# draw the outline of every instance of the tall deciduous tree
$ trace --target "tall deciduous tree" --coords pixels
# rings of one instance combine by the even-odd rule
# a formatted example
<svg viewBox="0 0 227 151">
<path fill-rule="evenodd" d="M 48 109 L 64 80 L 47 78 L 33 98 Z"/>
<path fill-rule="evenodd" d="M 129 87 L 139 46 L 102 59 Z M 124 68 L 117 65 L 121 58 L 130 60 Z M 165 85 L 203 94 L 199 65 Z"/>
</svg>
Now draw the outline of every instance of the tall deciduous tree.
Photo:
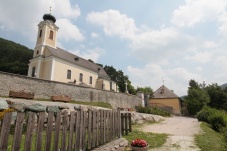
<svg viewBox="0 0 227 151">
<path fill-rule="evenodd" d="M 203 88 L 204 84 L 200 85 L 194 80 L 190 80 L 189 85 L 188 94 L 185 98 L 185 100 L 189 114 L 194 115 L 199 111 L 201 110 L 203 106 L 207 105 L 210 101 L 210 98 L 206 90 Z"/>
<path fill-rule="evenodd" d="M 144 87 L 139 87 L 138 86 L 137 91 L 141 91 L 150 95 L 151 97 L 153 95 L 153 91 L 151 87 L 147 86 L 146 87 L 142 88 Z"/>
<path fill-rule="evenodd" d="M 118 70 L 118 71 L 112 66 L 107 66 L 107 64 L 104 68 L 104 69 L 109 76 L 110 76 L 111 80 L 115 81 L 117 84 L 119 88 L 119 91 L 123 93 L 126 91 L 126 81 L 127 83 L 127 88 L 129 93 L 132 94 L 136 94 L 136 91 L 132 85 L 131 86 L 131 82 L 126 74 L 125 76 L 122 70 Z"/>
<path fill-rule="evenodd" d="M 206 88 L 206 90 L 208 93 L 210 97 L 210 101 L 209 106 L 219 109 L 223 109 L 227 111 L 227 89 L 222 89 L 221 87 L 216 84 L 211 84 L 213 85 L 208 85 Z"/>
</svg>

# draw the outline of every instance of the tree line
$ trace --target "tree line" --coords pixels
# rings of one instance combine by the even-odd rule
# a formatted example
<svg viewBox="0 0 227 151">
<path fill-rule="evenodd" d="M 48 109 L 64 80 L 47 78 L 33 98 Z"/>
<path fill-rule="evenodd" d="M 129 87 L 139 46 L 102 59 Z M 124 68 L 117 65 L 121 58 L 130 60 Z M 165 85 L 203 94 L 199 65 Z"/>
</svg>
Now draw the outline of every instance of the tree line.
<svg viewBox="0 0 227 151">
<path fill-rule="evenodd" d="M 33 54 L 33 50 L 28 48 L 24 46 L 11 41 L 0 38 L 0 71 L 1 71 L 18 74 L 23 75 L 27 75 L 28 69 L 28 64 L 30 59 L 32 59 Z"/>
<path fill-rule="evenodd" d="M 196 113 L 200 111 L 204 106 L 208 106 L 219 110 L 223 110 L 227 111 L 227 87 L 225 87 L 217 85 L 217 83 L 206 85 L 205 82 L 201 83 L 199 83 L 192 79 L 191 81 L 190 79 L 188 90 L 188 94 L 185 98 L 184 100 L 186 104 L 188 111 L 190 115 L 196 115 Z"/>
</svg>

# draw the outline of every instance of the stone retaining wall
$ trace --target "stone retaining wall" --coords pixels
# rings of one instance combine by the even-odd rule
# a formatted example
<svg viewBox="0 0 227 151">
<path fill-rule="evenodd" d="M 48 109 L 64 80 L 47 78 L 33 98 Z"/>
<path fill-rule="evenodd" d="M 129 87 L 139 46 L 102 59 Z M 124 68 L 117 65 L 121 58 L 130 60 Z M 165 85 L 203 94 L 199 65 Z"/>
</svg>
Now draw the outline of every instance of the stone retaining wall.
<svg viewBox="0 0 227 151">
<path fill-rule="evenodd" d="M 39 79 L 30 77 L 12 74 L 10 73 L 0 72 L 0 95 L 4 96 L 8 96 L 10 90 L 20 91 L 22 90 L 32 92 L 36 93 L 35 94 L 35 98 L 49 98 L 53 95 L 57 95 L 59 94 L 71 96 L 73 100 L 79 101 L 92 102 L 99 102 L 97 101 L 103 102 L 110 103 L 113 108 L 115 109 L 119 107 L 124 108 L 133 108 L 137 105 L 141 105 L 141 99 L 134 95 L 129 95 L 127 94 L 110 91 L 102 90 L 89 87 L 85 87 L 71 84 L 64 83 L 53 81 Z"/>
</svg>

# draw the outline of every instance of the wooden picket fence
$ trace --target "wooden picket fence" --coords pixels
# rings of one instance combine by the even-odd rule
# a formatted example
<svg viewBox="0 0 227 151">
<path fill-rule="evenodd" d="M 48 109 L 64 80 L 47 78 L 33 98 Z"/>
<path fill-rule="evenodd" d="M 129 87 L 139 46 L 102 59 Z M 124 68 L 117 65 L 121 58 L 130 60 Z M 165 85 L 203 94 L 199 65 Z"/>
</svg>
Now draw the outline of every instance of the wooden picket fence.
<svg viewBox="0 0 227 151">
<path fill-rule="evenodd" d="M 121 134 L 124 135 L 128 135 L 129 132 L 132 132 L 132 124 L 131 117 L 131 113 L 121 113 Z"/>
<path fill-rule="evenodd" d="M 87 151 L 111 141 L 121 137 L 122 133 L 127 135 L 129 131 L 131 131 L 131 113 L 120 113 L 120 110 L 89 110 L 87 111 L 71 111 L 70 114 L 67 111 L 62 113 L 61 112 L 55 113 L 52 112 L 48 113 L 44 112 L 36 113 L 32 112 L 22 113 L 17 113 L 16 119 L 12 121 L 12 112 L 5 113 L 3 120 L 1 121 L 0 128 L 1 131 L 0 136 L 0 151 L 17 151 L 21 150 L 26 151 L 39 151 L 43 150 L 48 151 Z"/>
</svg>

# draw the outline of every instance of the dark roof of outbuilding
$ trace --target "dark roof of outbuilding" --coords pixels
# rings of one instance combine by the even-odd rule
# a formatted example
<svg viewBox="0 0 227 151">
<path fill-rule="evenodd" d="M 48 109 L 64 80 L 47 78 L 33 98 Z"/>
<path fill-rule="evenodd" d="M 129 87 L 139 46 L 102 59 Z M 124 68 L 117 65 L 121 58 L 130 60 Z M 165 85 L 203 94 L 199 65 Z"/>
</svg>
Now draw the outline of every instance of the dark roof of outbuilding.
<svg viewBox="0 0 227 151">
<path fill-rule="evenodd" d="M 161 87 L 154 92 L 153 97 L 154 98 L 179 98 L 173 91 L 169 90 L 166 86 L 162 85 Z"/>
<path fill-rule="evenodd" d="M 47 49 L 51 52 L 53 56 L 57 57 L 72 63 L 76 65 L 80 66 L 97 73 L 99 76 L 99 77 L 110 80 L 110 78 L 102 67 L 94 63 L 80 57 L 69 52 L 57 47 L 56 49 L 49 46 L 47 46 Z"/>
</svg>

